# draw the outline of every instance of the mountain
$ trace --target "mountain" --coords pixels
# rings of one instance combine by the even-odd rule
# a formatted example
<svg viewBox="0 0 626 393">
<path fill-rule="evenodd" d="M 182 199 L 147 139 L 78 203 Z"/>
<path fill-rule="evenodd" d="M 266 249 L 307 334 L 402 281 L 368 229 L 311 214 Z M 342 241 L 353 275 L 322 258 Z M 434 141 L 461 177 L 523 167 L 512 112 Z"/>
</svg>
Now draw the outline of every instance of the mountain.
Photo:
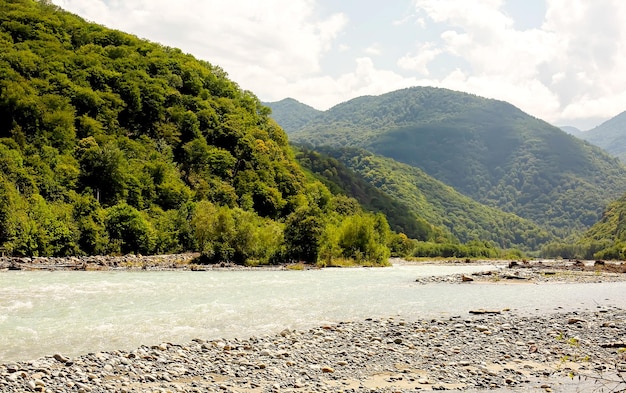
<svg viewBox="0 0 626 393">
<path fill-rule="evenodd" d="M 606 204 L 622 195 L 626 190 L 626 168 L 599 148 L 584 142 L 543 121 L 530 116 L 508 103 L 445 89 L 425 87 L 414 87 L 376 96 L 360 97 L 338 105 L 322 113 L 300 128 L 284 127 L 293 141 L 318 146 L 359 147 L 420 169 L 477 201 L 537 222 L 554 234 L 563 238 L 586 229 L 598 220 Z"/>
<path fill-rule="evenodd" d="M 384 198 L 393 198 L 404 210 L 400 212 L 405 218 L 415 215 L 432 224 L 446 229 L 446 233 L 451 233 L 464 244 L 473 240 L 492 241 L 502 248 L 518 248 L 534 250 L 551 238 L 546 231 L 536 224 L 510 213 L 506 213 L 492 207 L 488 207 L 477 202 L 429 176 L 420 169 L 371 153 L 362 149 L 320 147 L 318 151 L 305 150 L 297 156 L 303 166 L 313 171 L 356 197 L 364 206 L 368 206 L 368 199 L 377 202 L 382 211 L 386 213 L 392 226 L 396 215 L 389 213 L 388 203 L 383 204 Z M 369 188 L 361 185 L 354 186 L 366 182 L 374 191 L 364 192 Z M 375 195 L 375 197 L 365 198 L 359 195 Z M 440 232 L 437 236 L 446 236 Z M 332 157 L 330 161 L 325 155 Z"/>
<path fill-rule="evenodd" d="M 582 138 L 582 136 L 581 135 L 585 132 L 574 126 L 559 126 L 560 129 L 565 132 L 569 134 L 577 137 Z"/>
<path fill-rule="evenodd" d="M 221 68 L 172 48 L 143 40 L 129 34 L 84 21 L 46 1 L 24 0 L 12 1 L 0 0 L 0 252 L 16 256 L 60 256 L 82 254 L 164 253 L 198 251 L 207 262 L 259 263 L 294 261 L 331 263 L 336 259 L 350 259 L 369 264 L 386 263 L 390 233 L 386 217 L 366 212 L 351 198 L 335 198 L 322 183 L 307 176 L 296 161 L 285 132 L 269 116 L 270 110 L 253 94 L 238 87 Z"/>
<path fill-rule="evenodd" d="M 271 109 L 273 114 L 272 117 L 281 127 L 291 129 L 297 129 L 302 127 L 322 112 L 318 110 L 291 98 L 287 98 L 277 102 L 264 102 L 263 104 Z"/>
<path fill-rule="evenodd" d="M 588 131 L 582 133 L 576 136 L 604 149 L 612 155 L 618 158 L 624 162 L 626 162 L 626 111 L 625 111 L 610 119 L 596 127 Z"/>
</svg>

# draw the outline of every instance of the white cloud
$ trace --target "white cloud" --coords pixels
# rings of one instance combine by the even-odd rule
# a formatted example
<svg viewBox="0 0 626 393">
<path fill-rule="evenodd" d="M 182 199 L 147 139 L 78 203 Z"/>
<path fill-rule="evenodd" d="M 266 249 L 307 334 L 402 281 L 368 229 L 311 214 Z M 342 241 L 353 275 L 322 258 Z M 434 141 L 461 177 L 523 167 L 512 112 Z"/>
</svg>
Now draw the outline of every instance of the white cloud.
<svg viewBox="0 0 626 393">
<path fill-rule="evenodd" d="M 414 13 L 389 20 L 387 27 L 378 26 L 377 44 L 365 50 L 366 57 L 348 59 L 348 55 L 364 43 L 349 40 L 350 14 L 337 11 L 339 6 L 329 0 L 323 10 L 316 0 L 269 0 L 262 2 L 243 0 L 88 0 L 52 0 L 57 4 L 88 19 L 172 46 L 178 47 L 225 69 L 242 88 L 252 90 L 263 100 L 277 100 L 289 96 L 321 109 L 364 94 L 378 94 L 413 85 L 440 86 L 505 100 L 538 117 L 557 123 L 562 119 L 609 117 L 626 109 L 626 45 L 626 2 L 619 0 L 547 0 L 543 24 L 538 28 L 517 30 L 513 17 L 504 11 L 504 0 L 413 0 Z M 330 77 L 349 62 L 355 62 L 351 70 Z M 396 60 L 379 55 L 384 47 L 386 53 L 397 53 Z M 324 56 L 337 56 L 332 60 L 343 61 L 339 67 Z M 323 69 L 331 64 L 338 70 Z"/>
<path fill-rule="evenodd" d="M 235 81 L 248 81 L 243 88 L 250 89 L 261 84 L 251 82 L 262 68 L 292 80 L 320 71 L 320 57 L 330 49 L 337 35 L 347 23 L 347 17 L 339 12 L 322 19 L 315 15 L 315 2 L 311 0 L 268 0 L 261 2 L 251 2 L 247 0 L 231 0 L 227 1 L 213 0 L 202 1 L 194 0 L 138 0 L 112 1 L 107 4 L 100 1 L 68 0 L 53 0 L 59 5 L 88 19 L 172 46 L 178 47 L 225 69 Z"/>
<path fill-rule="evenodd" d="M 327 76 L 314 77 L 305 79 L 283 86 L 283 92 L 289 93 L 286 96 L 295 97 L 311 106 L 324 110 L 338 103 L 363 95 L 376 95 L 411 86 L 431 84 L 415 78 L 406 78 L 392 71 L 376 68 L 371 58 L 367 57 L 363 57 L 355 59 L 355 69 L 334 78 Z"/>
<path fill-rule="evenodd" d="M 350 48 L 351 47 L 345 44 L 340 44 L 338 47 L 339 52 L 345 52 L 349 50 Z"/>
<path fill-rule="evenodd" d="M 618 0 L 607 0 L 600 2 L 550 0 L 542 29 L 553 32 L 560 37 L 559 57 L 555 57 L 552 67 L 561 70 L 563 76 L 554 87 L 559 93 L 562 100 L 562 117 L 571 119 L 593 117 L 605 118 L 626 110 L 626 39 L 626 26 L 623 22 L 626 18 L 626 3 Z"/>
<path fill-rule="evenodd" d="M 397 63 L 400 68 L 407 70 L 415 71 L 423 75 L 429 75 L 428 64 L 444 51 L 440 48 L 436 48 L 433 43 L 429 42 L 421 45 L 418 49 L 416 55 L 408 54 L 400 58 Z"/>
<path fill-rule="evenodd" d="M 581 0 L 547 0 L 547 12 L 541 29 L 515 30 L 513 19 L 502 10 L 503 2 L 499 0 L 414 0 L 416 11 L 425 14 L 431 21 L 449 27 L 441 36 L 443 53 L 460 57 L 468 66 L 463 69 L 464 77 L 460 77 L 458 71 L 437 80 L 436 84 L 508 101 L 541 118 L 555 122 L 563 118 L 589 117 L 593 116 L 608 117 L 617 113 L 616 108 L 626 109 L 626 101 L 622 92 L 626 91 L 626 58 L 626 24 L 626 3 L 617 0 L 597 2 Z"/>
<path fill-rule="evenodd" d="M 380 44 L 376 43 L 373 44 L 365 49 L 365 53 L 371 56 L 377 56 L 381 55 L 382 51 Z"/>
</svg>

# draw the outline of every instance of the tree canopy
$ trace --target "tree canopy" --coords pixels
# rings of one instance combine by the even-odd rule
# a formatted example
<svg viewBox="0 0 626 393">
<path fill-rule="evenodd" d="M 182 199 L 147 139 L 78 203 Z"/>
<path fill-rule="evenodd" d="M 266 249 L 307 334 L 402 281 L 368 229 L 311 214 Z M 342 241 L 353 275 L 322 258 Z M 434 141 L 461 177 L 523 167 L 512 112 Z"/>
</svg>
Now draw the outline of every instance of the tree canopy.
<svg viewBox="0 0 626 393">
<path fill-rule="evenodd" d="M 238 263 L 268 263 L 286 260 L 317 261 L 324 246 L 326 258 L 360 258 L 371 263 L 385 263 L 383 256 L 388 255 L 386 219 L 362 210 L 358 203 L 352 211 L 335 210 L 334 198 L 322 183 L 307 176 L 295 160 L 285 132 L 269 117 L 270 112 L 252 92 L 241 89 L 221 68 L 175 49 L 143 40 L 128 34 L 85 21 L 45 1 L 22 0 L 12 1 L 0 0 L 0 246 L 3 252 L 15 255 L 48 255 L 201 252 L 206 261 L 226 261 Z M 357 230 L 370 222 L 376 222 L 376 228 L 362 233 Z M 354 224 L 357 236 L 347 235 L 346 221 Z"/>
</svg>

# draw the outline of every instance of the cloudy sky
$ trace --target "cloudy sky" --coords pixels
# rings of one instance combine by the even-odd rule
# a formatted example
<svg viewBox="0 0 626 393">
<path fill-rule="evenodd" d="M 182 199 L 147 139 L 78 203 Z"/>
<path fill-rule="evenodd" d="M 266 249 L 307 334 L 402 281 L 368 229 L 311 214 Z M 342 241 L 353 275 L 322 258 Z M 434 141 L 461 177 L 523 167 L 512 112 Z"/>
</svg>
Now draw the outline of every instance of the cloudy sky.
<svg viewBox="0 0 626 393">
<path fill-rule="evenodd" d="M 620 0 L 244 0 L 51 0 L 56 4 L 89 20 L 167 45 L 176 47 L 223 68 L 240 87 L 252 91 L 263 101 L 274 101 L 290 97 L 322 110 L 352 98 L 364 95 L 376 95 L 410 86 L 438 86 L 508 101 L 529 113 L 557 125 L 572 125 L 586 130 L 626 109 L 626 1 Z"/>
</svg>

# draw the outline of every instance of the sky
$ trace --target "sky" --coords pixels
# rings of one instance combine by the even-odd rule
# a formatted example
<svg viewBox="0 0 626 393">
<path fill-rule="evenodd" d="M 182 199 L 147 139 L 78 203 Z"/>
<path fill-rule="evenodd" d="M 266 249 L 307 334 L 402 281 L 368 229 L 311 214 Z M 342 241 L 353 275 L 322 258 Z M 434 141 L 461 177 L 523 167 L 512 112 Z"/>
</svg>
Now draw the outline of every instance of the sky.
<svg viewBox="0 0 626 393">
<path fill-rule="evenodd" d="M 88 20 L 184 51 L 220 67 L 243 89 L 251 91 L 263 101 L 270 102 L 290 97 L 321 110 L 362 95 L 377 95 L 411 86 L 436 86 L 507 101 L 528 113 L 556 125 L 568 125 L 587 130 L 626 110 L 626 22 L 626 0 L 241 0 L 51 0 L 55 4 Z"/>
</svg>

